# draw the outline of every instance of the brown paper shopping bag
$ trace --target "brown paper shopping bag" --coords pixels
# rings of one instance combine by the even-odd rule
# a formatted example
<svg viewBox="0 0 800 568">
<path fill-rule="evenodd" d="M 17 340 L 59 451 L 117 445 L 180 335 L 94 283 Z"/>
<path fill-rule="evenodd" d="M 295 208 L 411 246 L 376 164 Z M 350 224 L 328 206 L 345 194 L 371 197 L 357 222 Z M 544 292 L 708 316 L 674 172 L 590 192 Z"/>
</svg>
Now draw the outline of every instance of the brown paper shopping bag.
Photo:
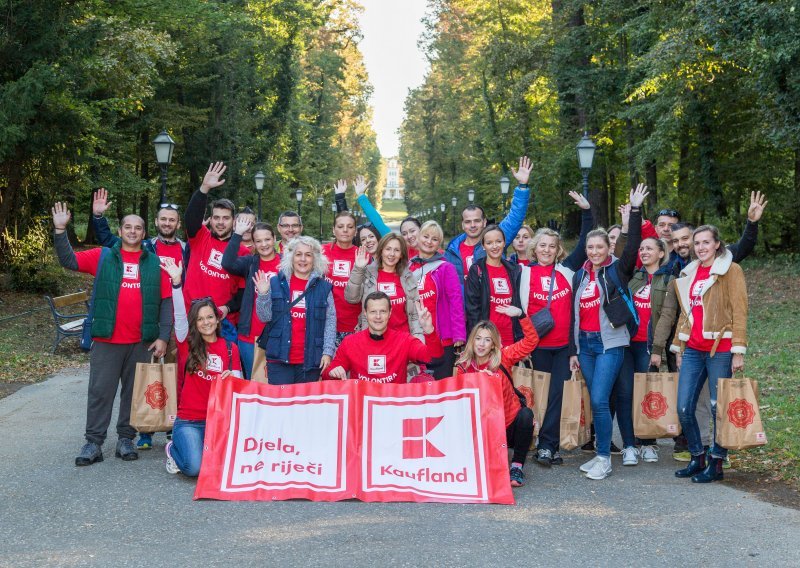
<svg viewBox="0 0 800 568">
<path fill-rule="evenodd" d="M 578 370 L 573 372 L 570 380 L 564 382 L 562 402 L 562 409 L 560 425 L 560 448 L 566 450 L 571 450 L 581 446 L 588 442 L 591 437 L 591 409 L 588 389 L 582 373 Z"/>
<path fill-rule="evenodd" d="M 634 434 L 638 437 L 644 439 L 652 439 L 674 437 L 682 433 L 678 416 L 677 405 L 678 373 L 670 373 L 652 372 L 650 373 L 635 373 L 634 378 L 633 407 L 633 418 Z"/>
<path fill-rule="evenodd" d="M 727 378 L 717 380 L 717 406 L 716 419 L 717 441 L 720 446 L 733 450 L 746 449 L 765 445 L 767 440 L 760 414 L 757 392 L 757 383 L 751 379 L 743 378 Z"/>
<path fill-rule="evenodd" d="M 543 423 L 548 402 L 551 374 L 546 372 L 534 370 L 533 375 L 534 406 L 533 408 L 535 421 L 534 424 L 534 436 L 538 436 Z"/>
<path fill-rule="evenodd" d="M 148 363 L 137 363 L 132 397 L 130 425 L 138 431 L 147 433 L 171 431 L 177 414 L 177 365 L 173 363 L 157 363 L 152 361 Z"/>
<path fill-rule="evenodd" d="M 254 359 L 250 377 L 251 381 L 265 384 L 268 383 L 267 376 L 265 350 L 256 343 L 254 346 Z"/>
</svg>

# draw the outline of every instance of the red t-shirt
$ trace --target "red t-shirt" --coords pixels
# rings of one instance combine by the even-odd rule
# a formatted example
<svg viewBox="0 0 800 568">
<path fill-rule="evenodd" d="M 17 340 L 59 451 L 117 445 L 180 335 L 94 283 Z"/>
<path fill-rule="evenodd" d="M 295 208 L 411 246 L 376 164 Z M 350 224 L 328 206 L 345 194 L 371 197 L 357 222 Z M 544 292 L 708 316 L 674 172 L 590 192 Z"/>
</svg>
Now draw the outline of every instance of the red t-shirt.
<svg viewBox="0 0 800 568">
<path fill-rule="evenodd" d="M 601 300 L 600 297 L 600 290 L 596 280 L 596 275 L 593 270 L 589 270 L 589 281 L 583 291 L 579 303 L 580 330 L 588 332 L 600 332 L 600 321 L 599 316 Z"/>
<path fill-rule="evenodd" d="M 652 275 L 648 274 L 648 282 L 633 295 L 633 301 L 639 317 L 639 327 L 637 332 L 631 341 L 644 342 L 648 342 L 648 329 L 651 316 L 651 289 Z"/>
<path fill-rule="evenodd" d="M 407 383 L 407 366 L 409 362 L 429 363 L 433 359 L 443 356 L 443 349 L 437 334 L 425 335 L 425 343 L 407 333 L 388 329 L 381 339 L 373 339 L 368 329 L 346 337 L 341 344 L 328 370 L 341 366 L 349 373 L 349 378 L 381 383 Z"/>
<path fill-rule="evenodd" d="M 459 252 L 461 257 L 464 279 L 467 277 L 469 270 L 473 263 L 474 259 L 474 253 L 475 245 L 467 245 L 465 240 L 459 246 Z"/>
<path fill-rule="evenodd" d="M 206 368 L 190 374 L 185 374 L 178 399 L 178 417 L 185 420 L 206 420 L 208 400 L 212 384 L 224 370 L 231 370 L 235 376 L 241 378 L 241 366 L 238 349 L 235 343 L 231 343 L 230 363 L 226 341 L 219 336 L 215 342 L 206 344 L 207 352 Z M 181 369 L 185 368 L 189 349 L 188 340 L 177 341 L 178 353 L 178 364 Z"/>
<path fill-rule="evenodd" d="M 120 250 L 123 266 L 122 280 L 118 297 L 114 328 L 111 338 L 94 338 L 95 341 L 117 344 L 128 344 L 137 343 L 142 340 L 141 330 L 143 318 L 143 307 L 140 283 L 139 262 L 142 251 L 132 252 Z M 102 248 L 97 248 L 86 251 L 77 252 L 76 257 L 79 271 L 96 276 Z M 107 255 L 105 262 L 109 260 Z"/>
<path fill-rule="evenodd" d="M 169 243 L 163 243 L 160 239 L 156 239 L 155 244 L 155 250 L 157 255 L 161 258 L 172 258 L 177 265 L 183 262 L 183 250 L 179 242 Z M 172 294 L 171 278 L 166 271 L 161 270 L 161 287 L 162 299 L 171 298 Z"/>
<path fill-rule="evenodd" d="M 387 272 L 383 270 L 378 270 L 377 285 L 377 290 L 385 293 L 389 296 L 391 305 L 391 314 L 387 328 L 397 331 L 401 331 L 406 333 L 410 333 L 406 308 L 407 299 L 399 274 Z"/>
<path fill-rule="evenodd" d="M 513 327 L 511 318 L 505 314 L 501 314 L 496 311 L 497 306 L 504 305 L 511 305 L 512 301 L 512 285 L 506 269 L 504 266 L 495 267 L 487 263 L 486 266 L 489 280 L 490 294 L 490 311 L 489 318 L 497 327 L 500 334 L 502 346 L 511 345 L 514 341 Z"/>
<path fill-rule="evenodd" d="M 184 295 L 187 302 L 187 310 L 191 300 L 210 296 L 218 308 L 226 304 L 244 284 L 242 278 L 231 274 L 222 268 L 221 260 L 228 241 L 214 238 L 206 226 L 202 226 L 197 234 L 189 239 L 190 255 L 184 288 Z M 250 254 L 246 247 L 240 246 L 239 256 L 245 256 Z"/>
<path fill-rule="evenodd" d="M 572 293 L 570 284 L 565 276 L 555 270 L 556 279 L 553 288 L 553 294 L 550 308 L 555 324 L 552 330 L 544 337 L 540 339 L 538 346 L 551 348 L 562 347 L 569 344 L 570 322 L 572 303 Z M 546 306 L 549 292 L 551 274 L 553 273 L 553 266 L 542 266 L 537 264 L 530 267 L 530 292 L 527 310 L 529 317 Z"/>
<path fill-rule="evenodd" d="M 407 248 L 408 252 L 408 258 L 411 259 L 419 255 L 419 251 L 416 248 L 408 246 Z"/>
<path fill-rule="evenodd" d="M 709 352 L 712 350 L 715 340 L 703 338 L 703 319 L 704 311 L 702 303 L 702 294 L 704 287 L 708 286 L 711 266 L 707 267 L 699 266 L 689 292 L 691 311 L 692 311 L 693 323 L 689 339 L 687 346 L 698 351 Z M 717 347 L 717 352 L 730 352 L 733 342 L 729 339 L 721 339 Z"/>
<path fill-rule="evenodd" d="M 254 343 L 257 338 L 261 335 L 266 324 L 258 318 L 256 308 L 257 294 L 254 289 L 252 313 L 250 328 L 250 334 L 246 336 L 239 334 L 239 339 L 248 343 Z M 270 279 L 278 274 L 281 258 L 276 254 L 270 261 L 259 260 L 259 270 L 266 273 L 268 279 Z"/>
<path fill-rule="evenodd" d="M 353 332 L 358 324 L 358 319 L 362 308 L 360 304 L 352 304 L 347 302 L 344 297 L 344 291 L 355 263 L 358 247 L 353 246 L 347 249 L 342 249 L 336 242 L 323 245 L 322 250 L 329 262 L 326 280 L 332 284 L 332 290 L 337 320 L 337 332 Z"/>
<path fill-rule="evenodd" d="M 289 364 L 302 364 L 304 360 L 306 328 L 306 301 L 304 297 L 303 299 L 290 308 L 291 324 L 291 344 L 289 354 Z M 290 282 L 290 301 L 293 301 L 305 291 L 308 281 L 292 275 Z"/>
</svg>

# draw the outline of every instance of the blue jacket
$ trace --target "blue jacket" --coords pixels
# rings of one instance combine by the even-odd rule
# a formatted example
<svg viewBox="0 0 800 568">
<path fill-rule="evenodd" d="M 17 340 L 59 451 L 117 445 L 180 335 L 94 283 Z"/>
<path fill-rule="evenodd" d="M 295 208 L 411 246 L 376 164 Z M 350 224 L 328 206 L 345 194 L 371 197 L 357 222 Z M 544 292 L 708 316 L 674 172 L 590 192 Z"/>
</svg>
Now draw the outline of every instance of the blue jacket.
<svg viewBox="0 0 800 568">
<path fill-rule="evenodd" d="M 308 281 L 305 298 L 306 316 L 305 348 L 303 370 L 307 371 L 319 367 L 323 354 L 332 356 L 335 349 L 335 340 L 336 320 L 332 294 L 332 285 L 315 272 Z M 258 345 L 265 349 L 267 360 L 279 361 L 288 364 L 291 342 L 292 330 L 290 310 L 291 298 L 289 283 L 284 273 L 282 272 L 272 278 L 270 284 L 270 294 L 257 297 L 257 307 L 258 315 L 267 325 L 258 340 Z"/>
<path fill-rule="evenodd" d="M 510 244 L 516 236 L 525 221 L 530 195 L 530 190 L 525 186 L 518 185 L 515 189 L 509 213 L 498 225 L 504 234 L 506 243 Z M 461 254 L 459 248 L 461 243 L 465 241 L 467 237 L 466 233 L 462 233 L 451 240 L 444 254 L 444 259 L 454 265 L 462 283 L 464 282 L 464 274 Z M 473 263 L 486 256 L 482 244 L 478 243 L 475 247 L 474 252 Z"/>
</svg>

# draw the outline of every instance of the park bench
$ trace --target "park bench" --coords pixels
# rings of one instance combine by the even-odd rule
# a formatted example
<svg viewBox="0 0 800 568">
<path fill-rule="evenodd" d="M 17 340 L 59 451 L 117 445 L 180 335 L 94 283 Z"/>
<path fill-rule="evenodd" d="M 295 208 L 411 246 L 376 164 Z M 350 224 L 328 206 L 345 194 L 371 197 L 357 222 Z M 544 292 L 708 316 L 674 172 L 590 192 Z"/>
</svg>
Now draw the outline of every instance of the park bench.
<svg viewBox="0 0 800 568">
<path fill-rule="evenodd" d="M 51 352 L 54 354 L 59 344 L 64 338 L 71 337 L 81 337 L 82 335 L 85 320 L 88 315 L 89 305 L 89 298 L 86 290 L 58 297 L 52 297 L 46 294 L 45 298 L 51 310 L 54 319 L 55 335 L 53 347 Z M 64 313 L 65 309 L 68 312 L 75 310 L 78 305 L 85 313 Z"/>
</svg>

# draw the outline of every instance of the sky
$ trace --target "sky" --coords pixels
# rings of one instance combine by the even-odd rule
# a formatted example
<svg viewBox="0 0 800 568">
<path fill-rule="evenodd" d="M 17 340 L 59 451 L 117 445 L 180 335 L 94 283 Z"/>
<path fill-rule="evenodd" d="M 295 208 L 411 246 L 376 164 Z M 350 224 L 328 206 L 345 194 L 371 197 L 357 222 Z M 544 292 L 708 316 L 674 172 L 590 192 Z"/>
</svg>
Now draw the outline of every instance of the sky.
<svg viewBox="0 0 800 568">
<path fill-rule="evenodd" d="M 374 114 L 373 126 L 377 136 L 377 142 L 382 155 L 386 157 L 397 155 L 399 148 L 398 130 L 403 120 L 405 99 L 409 89 L 422 84 L 428 63 L 416 44 L 423 31 L 421 20 L 425 13 L 426 0 L 360 0 L 365 9 L 361 16 L 360 23 L 364 38 L 359 45 L 362 52 L 370 80 L 374 88 L 372 99 Z"/>
</svg>

